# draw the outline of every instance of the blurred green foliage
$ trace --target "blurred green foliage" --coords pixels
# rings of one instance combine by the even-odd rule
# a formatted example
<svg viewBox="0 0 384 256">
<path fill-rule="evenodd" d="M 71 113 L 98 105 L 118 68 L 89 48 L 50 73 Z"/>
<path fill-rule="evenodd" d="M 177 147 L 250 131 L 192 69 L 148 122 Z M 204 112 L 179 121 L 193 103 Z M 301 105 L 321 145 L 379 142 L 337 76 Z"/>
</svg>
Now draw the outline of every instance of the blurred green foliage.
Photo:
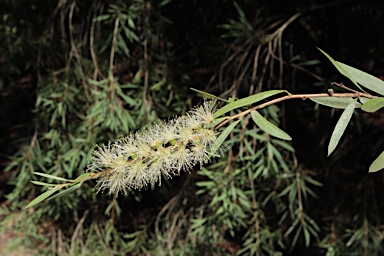
<svg viewBox="0 0 384 256">
<path fill-rule="evenodd" d="M 250 116 L 244 117 L 226 142 L 227 148 L 222 156 L 204 167 L 143 191 L 131 191 L 127 197 L 116 197 L 94 192 L 92 183 L 85 184 L 73 193 L 45 202 L 37 207 L 25 210 L 24 206 L 43 191 L 29 181 L 40 179 L 31 172 L 40 172 L 71 179 L 85 172 L 87 163 L 96 145 L 113 141 L 158 120 L 182 114 L 200 100 L 188 88 L 193 87 L 224 98 L 240 98 L 270 89 L 313 90 L 311 85 L 326 85 L 327 69 L 319 65 L 315 44 L 332 49 L 340 56 L 352 56 L 350 61 L 361 58 L 363 67 L 371 69 L 381 63 L 382 49 L 372 42 L 373 30 L 359 30 L 359 39 L 369 42 L 366 46 L 353 40 L 356 36 L 348 10 L 360 17 L 369 17 L 371 25 L 382 24 L 383 14 L 378 11 L 383 4 L 343 3 L 321 4 L 314 0 L 304 4 L 299 1 L 279 3 L 260 1 L 155 1 L 136 0 L 124 1 L 4 1 L 0 2 L 0 51 L 1 127 L 4 131 L 0 141 L 4 144 L 2 163 L 6 172 L 11 174 L 1 206 L 1 231 L 9 230 L 22 235 L 14 243 L 37 247 L 40 255 L 322 255 L 383 255 L 382 178 L 353 170 L 350 164 L 338 169 L 320 162 L 325 153 L 319 154 L 317 140 L 302 137 L 302 143 L 291 144 L 268 136 L 253 123 Z M 259 112 L 270 121 L 287 127 L 294 141 L 300 141 L 300 135 L 315 126 L 327 130 L 331 115 L 309 103 L 297 106 L 293 111 L 284 105 L 270 106 Z M 359 151 L 380 147 L 384 142 L 376 136 L 368 145 L 351 140 Z M 334 162 L 351 162 L 352 149 L 343 151 L 349 160 L 333 155 Z M 364 131 L 366 122 L 357 116 L 351 126 Z M 373 158 L 365 162 L 358 153 L 353 163 L 367 167 Z M 346 28 L 345 34 L 332 34 L 334 27 Z M 313 163 L 307 152 L 315 152 Z M 355 49 L 364 47 L 361 51 L 354 57 Z M 319 28 L 319 21 L 326 25 Z"/>
</svg>

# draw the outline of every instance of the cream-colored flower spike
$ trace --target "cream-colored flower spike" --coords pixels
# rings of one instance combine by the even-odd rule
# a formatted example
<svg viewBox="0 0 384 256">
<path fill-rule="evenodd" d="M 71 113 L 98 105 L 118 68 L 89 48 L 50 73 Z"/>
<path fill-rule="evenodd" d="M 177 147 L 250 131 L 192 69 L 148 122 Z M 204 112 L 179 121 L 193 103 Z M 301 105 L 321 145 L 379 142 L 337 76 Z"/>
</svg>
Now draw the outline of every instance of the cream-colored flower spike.
<svg viewBox="0 0 384 256">
<path fill-rule="evenodd" d="M 174 175 L 179 175 L 182 170 L 188 171 L 197 164 L 201 165 L 217 154 L 213 148 L 217 135 L 213 128 L 207 128 L 214 120 L 215 101 L 207 101 L 201 106 L 196 107 L 184 115 L 166 122 L 159 123 L 150 128 L 145 129 L 118 140 L 113 144 L 109 144 L 95 150 L 94 155 L 88 165 L 88 170 L 99 173 L 98 185 L 99 190 L 109 190 L 108 194 L 116 194 L 120 192 L 126 194 L 128 190 L 135 189 L 140 189 L 150 184 L 157 182 L 161 183 L 161 177 L 170 178 Z"/>
</svg>

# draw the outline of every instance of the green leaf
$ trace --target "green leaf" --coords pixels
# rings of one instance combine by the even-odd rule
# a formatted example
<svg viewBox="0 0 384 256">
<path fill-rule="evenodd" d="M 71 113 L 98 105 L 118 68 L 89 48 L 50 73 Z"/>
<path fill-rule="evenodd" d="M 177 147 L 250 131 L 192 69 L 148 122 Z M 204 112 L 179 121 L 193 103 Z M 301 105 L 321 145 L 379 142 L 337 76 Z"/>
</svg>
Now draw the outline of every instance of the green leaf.
<svg viewBox="0 0 384 256">
<path fill-rule="evenodd" d="M 348 98 L 329 97 L 320 97 L 316 98 L 311 98 L 309 99 L 321 105 L 324 105 L 329 107 L 341 109 L 345 109 L 348 105 L 351 102 L 355 100 L 352 97 Z M 355 108 L 360 108 L 361 106 L 360 102 L 355 105 Z"/>
<path fill-rule="evenodd" d="M 384 98 L 382 97 L 377 97 L 379 98 L 374 98 L 369 100 L 363 104 L 362 109 L 363 110 L 367 112 L 375 112 L 381 108 L 384 107 Z"/>
<path fill-rule="evenodd" d="M 348 71 L 344 69 L 344 65 L 346 64 L 341 65 L 339 64 L 343 64 L 337 61 L 336 61 L 325 52 L 319 48 L 318 48 L 331 62 L 338 70 L 341 74 L 345 76 L 349 79 L 362 91 L 364 91 L 358 84 L 356 80 L 351 76 Z"/>
<path fill-rule="evenodd" d="M 271 139 L 272 144 L 277 145 L 291 152 L 295 152 L 295 149 L 289 144 L 287 142 L 275 139 Z"/>
<path fill-rule="evenodd" d="M 214 115 L 215 118 L 224 114 L 234 109 L 249 105 L 251 105 L 257 102 L 277 94 L 285 92 L 289 94 L 286 90 L 271 90 L 269 91 L 262 92 L 254 95 L 249 96 L 245 98 L 234 101 L 224 106 L 215 112 Z"/>
<path fill-rule="evenodd" d="M 193 91 L 197 92 L 199 96 L 209 99 L 215 99 L 221 101 L 226 102 L 228 103 L 229 101 L 227 100 L 208 93 L 194 88 L 189 88 Z"/>
<path fill-rule="evenodd" d="M 306 247 L 309 247 L 310 243 L 310 238 L 311 240 L 310 234 L 307 228 L 307 226 L 305 223 L 303 226 L 303 229 L 305 244 Z"/>
<path fill-rule="evenodd" d="M 216 140 L 212 147 L 212 152 L 216 152 L 225 140 L 235 127 L 240 121 L 241 120 L 239 120 L 230 124 L 219 136 Z"/>
<path fill-rule="evenodd" d="M 384 152 L 382 152 L 374 161 L 370 166 L 369 168 L 369 172 L 376 172 L 384 168 Z"/>
<path fill-rule="evenodd" d="M 339 66 L 341 66 L 348 74 L 348 78 L 352 79 L 351 80 L 351 81 L 355 81 L 366 88 L 379 94 L 384 96 L 384 81 L 383 81 L 376 77 L 360 70 L 342 63 L 338 62 Z"/>
<path fill-rule="evenodd" d="M 51 184 L 38 181 L 32 181 L 30 182 L 36 185 L 45 186 L 50 187 L 54 187 L 57 185 L 55 184 Z"/>
<path fill-rule="evenodd" d="M 49 190 L 45 192 L 30 202 L 25 208 L 29 208 L 41 202 L 57 191 L 58 190 Z"/>
<path fill-rule="evenodd" d="M 339 71 L 342 74 L 351 80 L 359 89 L 363 91 L 359 84 L 364 87 L 379 94 L 384 96 L 384 81 L 383 81 L 376 77 L 360 70 L 335 60 L 332 58 L 326 53 L 320 49 L 318 48 L 332 63 Z"/>
<path fill-rule="evenodd" d="M 332 153 L 338 144 L 340 139 L 342 136 L 353 114 L 356 102 L 357 99 L 351 102 L 350 102 L 343 112 L 338 121 L 332 134 L 328 147 L 328 156 Z"/>
<path fill-rule="evenodd" d="M 128 105 L 133 106 L 137 105 L 137 102 L 132 98 L 128 96 L 119 88 L 120 89 L 116 90 L 118 95 L 123 99 L 125 103 L 130 104 Z"/>
<path fill-rule="evenodd" d="M 70 180 L 63 178 L 47 174 L 43 173 L 36 172 L 32 172 L 33 174 L 41 176 L 48 178 L 57 180 L 62 181 L 70 181 Z"/>
<path fill-rule="evenodd" d="M 93 173 L 84 173 L 82 174 L 75 179 L 74 181 L 77 181 L 88 180 L 89 178 L 92 174 Z"/>
<path fill-rule="evenodd" d="M 361 104 L 365 104 L 366 102 L 370 100 L 370 99 L 362 97 L 361 98 L 360 96 L 359 101 Z"/>
<path fill-rule="evenodd" d="M 82 184 L 83 183 L 78 183 L 74 185 L 73 185 L 66 189 L 55 195 L 48 199 L 51 200 L 55 198 L 58 198 L 70 193 L 75 190 L 79 188 Z"/>
<path fill-rule="evenodd" d="M 273 124 L 266 119 L 259 113 L 256 111 L 251 111 L 251 116 L 253 120 L 259 127 L 261 129 L 267 133 L 275 137 L 286 140 L 292 140 L 292 139 L 289 135 Z"/>
<path fill-rule="evenodd" d="M 212 123 L 208 124 L 207 123 L 207 128 L 211 128 L 216 126 L 225 120 L 229 118 L 227 117 L 223 117 L 219 118 L 214 119 L 214 120 Z"/>
</svg>

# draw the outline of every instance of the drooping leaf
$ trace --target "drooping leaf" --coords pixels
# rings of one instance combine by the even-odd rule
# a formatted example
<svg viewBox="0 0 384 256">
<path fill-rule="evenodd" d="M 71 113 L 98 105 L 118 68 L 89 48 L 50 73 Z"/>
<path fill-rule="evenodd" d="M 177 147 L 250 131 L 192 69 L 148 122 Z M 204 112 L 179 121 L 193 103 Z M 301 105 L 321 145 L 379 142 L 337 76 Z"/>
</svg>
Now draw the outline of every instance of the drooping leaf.
<svg viewBox="0 0 384 256">
<path fill-rule="evenodd" d="M 272 143 L 277 145 L 291 152 L 295 152 L 295 149 L 289 144 L 287 142 L 275 139 L 271 139 L 271 141 Z"/>
<path fill-rule="evenodd" d="M 45 192 L 37 197 L 29 203 L 26 207 L 27 208 L 29 208 L 41 202 L 57 191 L 58 190 L 49 190 Z"/>
<path fill-rule="evenodd" d="M 338 144 L 340 139 L 345 131 L 346 128 L 351 118 L 355 108 L 356 100 L 355 100 L 351 102 L 350 102 L 343 112 L 338 121 L 332 134 L 328 147 L 328 156 L 332 153 Z"/>
<path fill-rule="evenodd" d="M 355 100 L 351 97 L 349 98 L 327 97 L 320 97 L 316 98 L 311 98 L 309 99 L 321 105 L 324 105 L 329 107 L 341 109 L 345 109 L 348 105 L 351 102 Z M 355 108 L 360 108 L 361 106 L 361 104 L 360 103 L 356 103 Z"/>
<path fill-rule="evenodd" d="M 251 116 L 253 120 L 259 127 L 261 129 L 265 132 L 275 137 L 286 140 L 292 140 L 292 139 L 289 135 L 273 124 L 266 119 L 259 113 L 256 111 L 251 111 Z"/>
<path fill-rule="evenodd" d="M 370 166 L 369 168 L 369 172 L 376 172 L 384 168 L 384 152 L 382 152 L 374 161 Z"/>
<path fill-rule="evenodd" d="M 306 247 L 309 247 L 311 238 L 310 234 L 307 227 L 309 226 L 305 225 L 307 224 L 303 225 L 303 229 L 305 244 Z"/>
<path fill-rule="evenodd" d="M 235 127 L 240 121 L 241 120 L 239 120 L 232 123 L 226 128 L 225 129 L 219 136 L 216 140 L 213 146 L 212 145 L 212 150 L 213 152 L 217 151 L 222 144 Z"/>
<path fill-rule="evenodd" d="M 215 118 L 220 116 L 234 109 L 249 105 L 251 105 L 257 102 L 277 94 L 285 92 L 288 93 L 286 90 L 271 90 L 269 91 L 262 92 L 254 95 L 249 96 L 245 98 L 234 101 L 224 106 L 215 112 L 214 115 Z"/>
<path fill-rule="evenodd" d="M 381 108 L 384 107 L 384 98 L 382 97 L 377 97 L 379 98 L 374 98 L 369 100 L 363 104 L 362 109 L 363 110 L 367 112 L 375 112 Z"/>
</svg>

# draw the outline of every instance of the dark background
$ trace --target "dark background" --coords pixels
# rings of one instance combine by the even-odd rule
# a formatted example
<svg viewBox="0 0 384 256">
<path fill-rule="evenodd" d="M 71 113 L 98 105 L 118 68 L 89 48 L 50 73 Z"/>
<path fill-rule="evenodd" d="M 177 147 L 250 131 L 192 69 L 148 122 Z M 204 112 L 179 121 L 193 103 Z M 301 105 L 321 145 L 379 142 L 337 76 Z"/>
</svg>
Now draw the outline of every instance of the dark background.
<svg viewBox="0 0 384 256">
<path fill-rule="evenodd" d="M 384 77 L 384 37 L 382 29 L 384 22 L 384 1 L 249 1 L 236 1 L 252 28 L 250 31 L 226 29 L 223 24 L 239 20 L 239 13 L 232 1 L 197 1 L 182 0 L 172 1 L 163 7 L 151 2 L 152 8 L 161 10 L 161 15 L 170 20 L 166 25 L 155 27 L 162 35 L 151 51 L 167 53 L 158 57 L 154 53 L 149 60 L 160 64 L 166 57 L 167 69 L 167 78 L 182 104 L 168 107 L 168 112 L 157 111 L 158 118 L 168 118 L 183 111 L 181 105 L 201 102 L 189 88 L 194 88 L 226 98 L 235 96 L 241 98 L 249 95 L 251 86 L 250 72 L 237 82 L 235 95 L 226 93 L 238 76 L 234 67 L 245 68 L 235 63 L 232 68 L 223 65 L 237 49 L 244 47 L 240 52 L 254 52 L 258 45 L 262 45 L 265 50 L 266 35 L 275 32 L 275 22 L 281 24 L 297 13 L 301 13 L 282 33 L 282 58 L 285 62 L 283 75 L 280 79 L 278 64 L 267 70 L 261 91 L 282 88 L 294 93 L 317 93 L 327 91 L 332 81 L 342 82 L 348 86 L 353 87 L 315 47 L 321 48 L 335 59 L 365 71 L 380 78 Z M 291 100 L 280 105 L 283 128 L 294 138 L 291 144 L 295 149 L 299 163 L 315 173 L 316 179 L 323 183 L 323 187 L 315 190 L 320 199 L 308 203 L 307 210 L 322 229 L 321 239 L 330 234 L 335 246 L 348 243 L 332 227 L 339 224 L 352 230 L 360 228 L 354 221 L 358 209 L 364 209 L 368 212 L 375 208 L 373 216 L 369 217 L 377 227 L 383 226 L 383 173 L 368 174 L 368 166 L 384 149 L 382 136 L 384 121 L 382 111 L 372 114 L 358 112 L 353 118 L 335 153 L 327 158 L 326 154 L 327 144 L 341 111 L 315 105 L 309 101 Z M 14 190 L 18 174 L 15 168 L 7 168 L 31 142 L 36 126 L 42 125 L 35 107 L 37 96 L 45 78 L 51 76 L 51 71 L 61 69 L 69 55 L 70 45 L 67 38 L 55 31 L 54 36 L 48 33 L 50 23 L 58 31 L 60 26 L 57 1 L 9 1 L 3 0 L 0 4 L 0 132 L 0 203 L 10 208 L 19 209 L 21 204 L 26 202 L 27 196 L 22 194 L 18 199 L 6 197 Z M 78 34 L 87 34 L 90 20 L 88 16 L 96 2 L 83 1 L 77 5 L 73 19 Z M 137 70 L 143 62 L 139 57 L 128 64 L 122 55 L 116 55 L 114 75 L 121 81 L 130 80 L 130 70 Z M 307 248 L 301 243 L 294 248 L 283 249 L 285 255 L 325 255 L 316 243 Z M 151 211 L 163 203 L 150 201 L 147 197 L 146 203 L 135 205 L 136 210 L 144 219 L 142 210 Z M 242 243 L 234 238 L 230 247 L 238 248 Z M 105 9 L 114 1 L 99 1 Z M 103 26 L 104 31 L 113 31 L 112 24 Z M 156 25 L 158 20 L 154 14 L 149 22 Z M 144 28 L 143 36 L 156 32 Z M 264 59 L 261 54 L 259 68 L 261 72 Z M 220 70 L 225 71 L 223 80 L 219 79 Z M 83 51 L 85 58 L 91 59 L 89 52 Z M 100 41 L 111 33 L 100 34 Z M 251 43 L 243 45 L 246 40 L 252 37 Z M 161 105 L 161 100 L 154 99 L 155 104 Z M 64 26 L 62 33 L 70 29 Z M 133 55 L 136 47 L 131 47 Z M 100 68 L 108 69 L 106 64 Z"/>
</svg>

